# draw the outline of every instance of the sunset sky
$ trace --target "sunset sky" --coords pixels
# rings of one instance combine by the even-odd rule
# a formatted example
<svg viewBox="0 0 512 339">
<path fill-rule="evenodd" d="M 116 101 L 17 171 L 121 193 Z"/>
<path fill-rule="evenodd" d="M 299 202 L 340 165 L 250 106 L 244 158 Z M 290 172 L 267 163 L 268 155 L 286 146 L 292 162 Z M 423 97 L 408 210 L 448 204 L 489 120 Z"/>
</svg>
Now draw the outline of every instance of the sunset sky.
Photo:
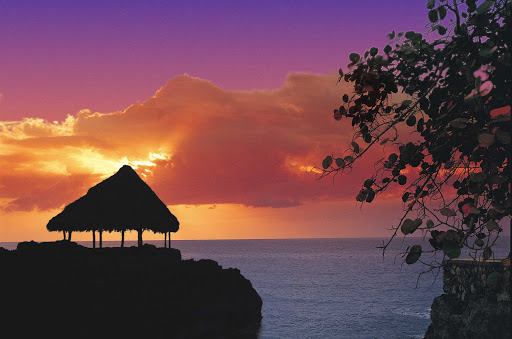
<svg viewBox="0 0 512 339">
<path fill-rule="evenodd" d="M 382 48 L 387 42 L 386 34 L 393 30 L 426 32 L 426 10 L 424 1 L 391 0 L 350 1 L 147 1 L 135 3 L 124 1 L 0 1 L 0 212 L 0 241 L 45 240 L 60 239 L 62 234 L 46 232 L 46 223 L 66 205 L 86 193 L 88 188 L 116 172 L 124 164 L 131 165 L 180 220 L 181 226 L 173 239 L 364 237 L 389 235 L 388 227 L 397 223 L 402 207 L 393 191 L 361 209 L 354 199 L 363 181 L 372 175 L 374 162 L 386 154 L 377 149 L 360 163 L 350 175 L 317 180 L 316 168 L 327 154 L 338 153 L 349 146 L 353 132 L 349 123 L 333 121 L 332 110 L 340 104 L 341 95 L 350 91 L 346 84 L 336 84 L 338 67 L 346 68 L 350 51 L 363 52 L 373 46 Z M 90 234 L 74 234 L 74 240 L 90 240 Z M 106 235 L 106 240 L 118 240 L 119 234 Z"/>
</svg>

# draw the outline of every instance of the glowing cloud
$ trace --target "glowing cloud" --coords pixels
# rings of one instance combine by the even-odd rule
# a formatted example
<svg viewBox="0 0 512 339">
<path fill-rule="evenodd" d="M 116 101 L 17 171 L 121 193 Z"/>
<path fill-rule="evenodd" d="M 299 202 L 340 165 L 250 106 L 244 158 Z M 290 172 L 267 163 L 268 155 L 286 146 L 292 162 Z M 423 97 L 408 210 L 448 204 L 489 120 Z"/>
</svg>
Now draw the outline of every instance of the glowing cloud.
<svg viewBox="0 0 512 339">
<path fill-rule="evenodd" d="M 133 166 L 167 204 L 238 204 L 257 207 L 288 207 L 300 205 L 307 201 L 336 200 L 355 197 L 364 174 L 352 175 L 349 181 L 341 177 L 334 183 L 330 180 L 316 181 L 319 163 L 326 154 L 337 151 L 348 145 L 352 130 L 348 124 L 336 123 L 329 112 L 337 105 L 344 88 L 336 84 L 337 77 L 306 74 L 290 74 L 281 89 L 273 91 L 225 91 L 204 80 L 184 75 L 171 80 L 151 98 L 142 103 L 135 103 L 123 111 L 104 114 L 82 110 L 60 122 L 49 122 L 42 119 L 28 118 L 15 122 L 0 122 L 0 197 L 3 209 L 7 211 L 58 208 L 83 194 L 89 186 L 118 170 L 124 163 Z"/>
</svg>

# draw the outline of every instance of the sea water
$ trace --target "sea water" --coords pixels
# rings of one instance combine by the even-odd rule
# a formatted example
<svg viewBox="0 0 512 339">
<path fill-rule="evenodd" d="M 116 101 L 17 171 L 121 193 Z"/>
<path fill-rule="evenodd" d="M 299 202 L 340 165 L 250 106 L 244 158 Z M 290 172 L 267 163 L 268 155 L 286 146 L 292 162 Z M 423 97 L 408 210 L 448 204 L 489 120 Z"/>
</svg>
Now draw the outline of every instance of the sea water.
<svg viewBox="0 0 512 339">
<path fill-rule="evenodd" d="M 435 271 L 418 276 L 429 268 L 418 263 L 414 265 L 405 265 L 402 254 L 409 245 L 422 244 L 426 250 L 430 247 L 424 239 L 395 239 L 384 256 L 378 247 L 387 239 L 365 238 L 361 239 L 297 239 L 275 240 L 238 240 L 172 241 L 172 247 L 181 249 L 183 259 L 213 259 L 225 268 L 232 267 L 240 269 L 241 273 L 250 281 L 263 300 L 263 320 L 259 338 L 422 338 L 430 322 L 430 307 L 434 298 L 442 294 L 442 271 Z M 507 256 L 509 249 L 508 236 L 495 247 L 496 256 Z M 15 243 L 0 243 L 4 248 L 15 248 Z M 105 242 L 105 246 L 119 246 L 119 242 Z M 163 241 L 147 241 L 158 246 L 163 246 Z M 127 242 L 126 246 L 133 246 L 136 242 Z M 83 242 L 82 245 L 91 246 L 90 242 Z"/>
</svg>

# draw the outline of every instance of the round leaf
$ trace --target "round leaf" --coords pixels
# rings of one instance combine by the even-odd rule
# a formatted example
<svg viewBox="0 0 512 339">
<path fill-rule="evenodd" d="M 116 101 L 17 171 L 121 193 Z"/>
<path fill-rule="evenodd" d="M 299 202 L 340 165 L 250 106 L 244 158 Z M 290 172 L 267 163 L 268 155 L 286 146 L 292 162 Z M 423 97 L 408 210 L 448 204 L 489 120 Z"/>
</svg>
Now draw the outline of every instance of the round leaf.
<svg viewBox="0 0 512 339">
<path fill-rule="evenodd" d="M 454 210 L 445 207 L 440 210 L 441 215 L 445 216 L 450 217 L 456 216 L 456 212 Z"/>
<path fill-rule="evenodd" d="M 492 257 L 493 253 L 493 252 L 490 247 L 485 247 L 482 255 L 483 256 L 483 260 L 485 261 Z"/>
<path fill-rule="evenodd" d="M 322 164 L 322 166 L 324 169 L 328 169 L 331 165 L 333 161 L 333 158 L 331 156 L 327 156 L 323 161 Z"/>
<path fill-rule="evenodd" d="M 359 145 L 355 142 L 352 142 L 351 145 L 353 148 L 355 153 L 359 153 L 360 149 Z"/>
<path fill-rule="evenodd" d="M 406 219 L 402 224 L 401 228 L 401 232 L 405 235 L 412 234 L 416 229 L 414 222 L 412 219 Z"/>
<path fill-rule="evenodd" d="M 422 247 L 419 245 L 413 245 L 410 249 L 405 261 L 406 261 L 407 264 L 413 264 L 418 261 L 422 253 Z"/>
<path fill-rule="evenodd" d="M 438 14 L 437 10 L 433 9 L 428 12 L 428 17 L 430 21 L 430 22 L 434 23 L 438 21 Z"/>
<path fill-rule="evenodd" d="M 497 222 L 491 219 L 492 220 L 487 221 L 486 225 L 485 225 L 488 230 L 491 231 L 496 231 L 501 230 Z"/>
<path fill-rule="evenodd" d="M 360 55 L 357 53 L 351 53 L 349 56 L 349 60 L 353 63 L 357 63 L 360 59 Z"/>
<path fill-rule="evenodd" d="M 407 177 L 404 175 L 400 175 L 398 178 L 398 183 L 401 185 L 405 185 L 407 181 Z"/>
<path fill-rule="evenodd" d="M 495 140 L 495 138 L 493 134 L 485 133 L 483 133 L 478 136 L 478 141 L 480 146 L 483 147 L 487 147 L 493 144 Z"/>
<path fill-rule="evenodd" d="M 337 158 L 336 161 L 335 160 L 337 166 L 340 167 L 344 167 L 345 163 L 345 161 L 341 158 Z"/>
</svg>

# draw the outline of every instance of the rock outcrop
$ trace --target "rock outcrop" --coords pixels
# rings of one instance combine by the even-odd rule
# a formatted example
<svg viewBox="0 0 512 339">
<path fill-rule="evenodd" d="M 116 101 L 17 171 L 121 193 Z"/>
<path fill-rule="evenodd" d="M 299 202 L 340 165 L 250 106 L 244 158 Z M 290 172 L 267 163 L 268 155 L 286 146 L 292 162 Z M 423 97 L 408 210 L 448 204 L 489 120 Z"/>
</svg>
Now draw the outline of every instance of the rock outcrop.
<svg viewBox="0 0 512 339">
<path fill-rule="evenodd" d="M 445 264 L 443 278 L 443 287 L 445 294 L 435 298 L 431 308 L 431 324 L 426 332 L 425 339 L 448 339 L 459 338 L 470 339 L 491 338 L 495 339 L 504 338 L 511 338 L 510 303 L 509 283 L 510 279 L 510 272 L 504 270 L 501 260 L 490 260 L 486 262 L 458 259 L 460 260 L 452 260 Z"/>
<path fill-rule="evenodd" d="M 156 248 L 147 244 L 143 247 L 90 249 L 68 241 L 41 243 L 30 242 L 20 243 L 15 251 L 0 250 L 0 275 L 1 306 L 6 316 L 2 317 L 0 332 L 7 338 L 193 338 L 201 337 L 218 338 L 256 338 L 260 327 L 262 300 L 247 279 L 243 277 L 238 269 L 224 269 L 213 260 L 181 260 L 181 253 L 175 249 Z"/>
</svg>

